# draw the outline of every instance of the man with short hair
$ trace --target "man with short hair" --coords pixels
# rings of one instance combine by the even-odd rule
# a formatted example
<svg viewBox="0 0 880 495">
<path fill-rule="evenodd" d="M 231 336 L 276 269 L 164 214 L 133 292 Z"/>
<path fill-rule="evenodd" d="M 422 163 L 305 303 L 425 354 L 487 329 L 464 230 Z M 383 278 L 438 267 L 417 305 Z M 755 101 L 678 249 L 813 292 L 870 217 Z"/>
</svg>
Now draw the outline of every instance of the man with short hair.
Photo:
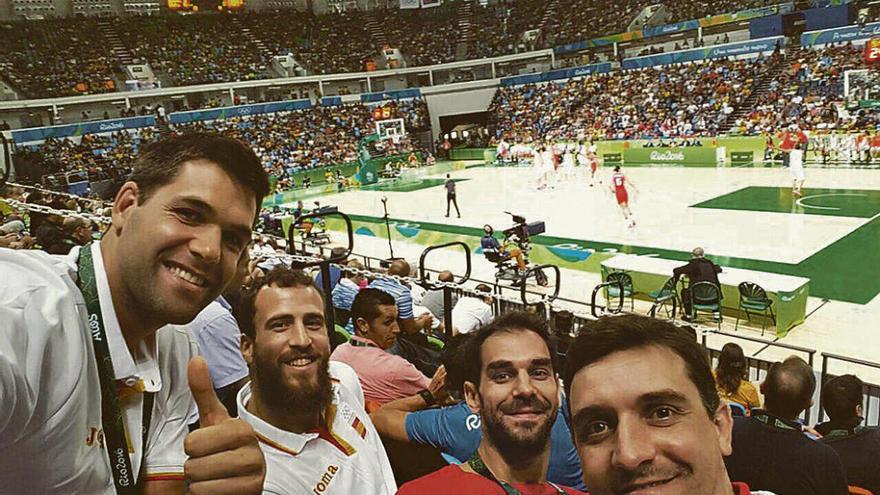
<svg viewBox="0 0 880 495">
<path fill-rule="evenodd" d="M 427 291 L 422 298 L 422 305 L 438 320 L 443 323 L 445 319 L 444 296 L 444 290 L 441 288 Z M 438 273 L 437 278 L 439 282 L 450 283 L 454 282 L 454 274 L 450 271 L 446 270 Z M 452 304 L 455 304 L 457 297 L 453 293 L 452 300 Z"/>
<path fill-rule="evenodd" d="M 816 383 L 813 371 L 809 364 L 797 357 L 791 357 L 782 362 L 772 365 L 761 387 L 765 402 L 765 409 L 754 409 L 749 417 L 736 418 L 733 430 L 733 454 L 726 459 L 726 465 L 732 476 L 756 488 L 771 490 L 782 495 L 844 495 L 848 493 L 846 479 L 841 461 L 835 450 L 808 437 L 798 419 L 805 409 L 811 406 Z"/>
<path fill-rule="evenodd" d="M 485 284 L 479 284 L 475 289 L 475 294 L 472 296 L 461 297 L 452 309 L 452 315 L 453 333 L 470 333 L 483 326 L 489 324 L 493 317 L 493 298 L 491 294 L 491 288 Z"/>
<path fill-rule="evenodd" d="M 474 334 L 467 348 L 467 367 L 464 393 L 469 409 L 480 417 L 482 437 L 476 451 L 466 463 L 447 467 L 404 485 L 398 493 L 423 495 L 456 493 L 505 494 L 518 493 L 540 495 L 582 493 L 577 490 L 546 481 L 551 451 L 551 431 L 557 419 L 559 403 L 559 386 L 554 365 L 555 350 L 544 321 L 526 313 L 513 312 L 504 315 Z"/>
<path fill-rule="evenodd" d="M 326 294 L 331 294 L 342 277 L 342 270 L 336 266 L 330 265 L 330 291 Z M 330 256 L 332 258 L 336 258 L 344 255 L 347 251 L 347 249 L 343 247 L 335 247 L 331 249 Z M 323 291 L 325 290 L 323 283 L 323 274 L 319 270 L 315 278 L 316 286 Z M 345 265 L 346 260 L 342 260 L 334 262 Z"/>
<path fill-rule="evenodd" d="M 422 330 L 430 330 L 433 319 L 431 315 L 426 313 L 416 318 L 414 314 L 412 297 L 410 289 L 394 278 L 386 277 L 381 277 L 374 280 L 368 287 L 381 290 L 391 295 L 396 302 L 400 329 L 405 334 L 410 335 L 415 334 Z M 409 263 L 401 259 L 395 259 L 388 268 L 388 275 L 402 277 L 408 277 L 411 271 Z"/>
<path fill-rule="evenodd" d="M 691 287 L 695 284 L 701 282 L 711 282 L 718 288 L 720 293 L 720 284 L 717 276 L 722 270 L 720 266 L 705 258 L 704 250 L 700 247 L 697 247 L 692 250 L 692 259 L 685 265 L 678 267 L 673 270 L 673 274 L 676 285 L 679 278 L 683 275 L 688 277 L 688 282 Z M 692 302 L 691 297 L 691 291 L 688 287 L 681 290 L 681 299 L 684 311 L 683 319 L 690 320 Z M 721 316 L 716 314 L 716 318 Z"/>
<path fill-rule="evenodd" d="M 355 298 L 351 310 L 351 317 L 354 324 L 355 332 L 350 342 L 338 346 L 331 355 L 332 360 L 346 363 L 357 372 L 366 399 L 381 404 L 397 399 L 413 395 L 428 388 L 430 380 L 412 364 L 402 357 L 389 353 L 388 349 L 394 345 L 400 331 L 397 320 L 397 306 L 393 297 L 387 293 L 377 289 L 367 288 L 360 291 Z"/>
<path fill-rule="evenodd" d="M 333 290 L 331 296 L 332 304 L 336 312 L 336 323 L 343 325 L 350 333 L 354 333 L 354 326 L 350 318 L 350 313 L 353 302 L 365 279 L 363 275 L 353 272 L 343 272 L 339 282 Z M 350 268 L 361 271 L 364 270 L 364 265 L 360 262 L 356 260 L 351 260 L 346 265 Z"/>
<path fill-rule="evenodd" d="M 192 493 L 260 493 L 265 465 L 252 428 L 242 421 L 230 419 L 214 392 L 204 359 L 190 359 L 195 351 L 185 326 L 229 284 L 248 245 L 259 206 L 269 188 L 266 173 L 251 149 L 237 140 L 212 134 L 187 134 L 168 137 L 142 149 L 130 178 L 117 192 L 112 211 L 112 224 L 102 240 L 74 250 L 67 256 L 51 256 L 43 252 L 0 250 L 0 372 L 0 486 L 17 494 L 182 494 L 187 487 Z M 188 434 L 186 421 L 195 398 L 202 428 Z"/>
<path fill-rule="evenodd" d="M 563 379 L 569 401 L 572 432 L 587 484 L 592 495 L 610 495 L 638 492 L 678 495 L 742 495 L 753 493 L 743 483 L 731 483 L 722 457 L 730 454 L 732 419 L 728 406 L 720 400 L 706 354 L 691 334 L 667 322 L 646 317 L 630 315 L 617 317 L 603 317 L 582 332 L 569 347 Z"/>
<path fill-rule="evenodd" d="M 330 340 L 326 328 L 322 295 L 309 276 L 282 266 L 275 267 L 244 295 L 236 315 L 243 334 L 241 350 L 250 370 L 251 382 L 243 387 L 238 395 L 238 408 L 242 418 L 254 427 L 267 462 L 267 472 L 263 494 L 295 494 L 308 493 L 337 494 L 393 494 L 397 488 L 392 470 L 380 438 L 364 408 L 364 396 L 354 370 L 339 361 L 330 361 Z"/>
<path fill-rule="evenodd" d="M 451 179 L 451 175 L 447 173 L 446 176 L 446 180 L 444 186 L 447 192 L 447 211 L 445 216 L 449 218 L 450 210 L 450 205 L 454 205 L 455 207 L 458 218 L 461 218 L 459 208 L 457 204 L 456 193 L 456 182 Z"/>
<path fill-rule="evenodd" d="M 816 426 L 816 430 L 823 436 L 820 441 L 834 449 L 839 456 L 844 467 L 848 484 L 869 490 L 873 493 L 880 493 L 880 472 L 877 468 L 877 459 L 880 459 L 880 428 L 862 426 L 863 418 L 863 395 L 864 383 L 855 375 L 844 375 L 831 379 L 822 386 L 821 399 L 824 409 L 830 420 Z"/>
</svg>

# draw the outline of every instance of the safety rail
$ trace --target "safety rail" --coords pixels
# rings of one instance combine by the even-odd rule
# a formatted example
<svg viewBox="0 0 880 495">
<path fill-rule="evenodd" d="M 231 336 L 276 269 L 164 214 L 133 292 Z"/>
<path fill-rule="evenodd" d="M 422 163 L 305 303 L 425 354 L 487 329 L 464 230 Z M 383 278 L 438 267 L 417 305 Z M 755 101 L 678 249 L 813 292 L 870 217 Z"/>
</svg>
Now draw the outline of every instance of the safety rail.
<svg viewBox="0 0 880 495">
<path fill-rule="evenodd" d="M 601 309 L 607 313 L 604 314 L 618 314 L 622 313 L 624 305 L 624 286 L 623 281 L 618 279 L 610 282 L 605 282 L 598 285 L 593 289 L 590 301 L 592 315 L 597 318 L 603 315 L 598 314 L 597 310 Z M 608 287 L 614 285 L 618 285 L 620 297 L 618 299 L 619 303 L 617 309 L 611 312 L 607 306 L 601 306 L 597 305 L 597 297 L 600 291 L 604 291 Z M 606 296 L 606 304 L 609 302 Z"/>
<path fill-rule="evenodd" d="M 880 425 L 880 386 L 872 383 L 863 382 L 863 416 L 866 426 L 876 426 Z M 821 386 L 824 386 L 827 381 L 837 376 L 828 372 L 829 361 L 834 360 L 878 370 L 880 370 L 880 364 L 853 358 L 825 352 L 821 353 L 822 361 L 820 380 Z M 824 408 L 820 401 L 818 420 L 821 421 L 824 419 Z"/>
<path fill-rule="evenodd" d="M 452 311 L 452 288 L 444 285 L 440 286 L 432 284 L 426 277 L 426 272 L 425 261 L 429 253 L 436 250 L 457 246 L 463 248 L 466 265 L 466 271 L 464 275 L 454 282 L 460 286 L 467 282 L 470 278 L 472 266 L 471 253 L 469 246 L 463 242 L 456 241 L 448 243 L 434 246 L 430 246 L 423 251 L 420 257 L 419 264 L 419 280 L 422 286 L 427 290 L 432 290 L 439 289 L 443 291 L 444 317 L 444 330 L 447 338 L 451 338 L 453 334 Z"/>
<path fill-rule="evenodd" d="M 9 141 L 4 133 L 0 132 L 0 143 L 2 143 L 3 155 L 3 164 L 2 175 L 0 175 L 0 187 L 3 187 L 7 182 L 11 172 L 12 166 L 12 161 Z"/>
</svg>

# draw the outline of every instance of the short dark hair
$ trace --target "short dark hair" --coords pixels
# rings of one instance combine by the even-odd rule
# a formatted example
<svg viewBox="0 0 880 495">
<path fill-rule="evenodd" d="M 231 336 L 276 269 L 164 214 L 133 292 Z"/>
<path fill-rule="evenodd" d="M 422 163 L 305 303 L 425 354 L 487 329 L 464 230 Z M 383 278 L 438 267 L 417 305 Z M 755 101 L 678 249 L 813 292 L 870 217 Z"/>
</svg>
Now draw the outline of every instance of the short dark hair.
<svg viewBox="0 0 880 495">
<path fill-rule="evenodd" d="M 688 376 L 699 392 L 703 406 L 710 417 L 714 417 L 720 401 L 706 352 L 689 332 L 668 322 L 648 317 L 633 315 L 612 317 L 603 317 L 584 328 L 568 349 L 563 379 L 566 396 L 571 397 L 571 385 L 574 377 L 581 369 L 599 361 L 614 353 L 644 347 L 655 346 L 669 349 L 684 361 Z"/>
<path fill-rule="evenodd" d="M 206 160 L 217 164 L 238 183 L 254 193 L 258 213 L 263 199 L 269 191 L 269 183 L 268 176 L 260 160 L 251 148 L 242 141 L 215 133 L 199 132 L 190 132 L 171 136 L 147 145 L 141 150 L 133 164 L 133 170 L 129 179 L 137 184 L 139 191 L 139 201 L 146 202 L 155 190 L 174 181 L 184 163 L 195 160 Z"/>
<path fill-rule="evenodd" d="M 468 346 L 473 337 L 472 334 L 464 333 L 460 333 L 448 339 L 440 356 L 440 362 L 445 368 L 447 374 L 446 381 L 446 388 L 450 391 L 462 392 L 468 365 Z"/>
<path fill-rule="evenodd" d="M 371 321 L 380 316 L 379 306 L 396 306 L 396 302 L 393 296 L 382 290 L 368 287 L 359 291 L 354 299 L 351 308 L 351 321 L 356 324 L 357 318 L 364 318 L 365 321 Z"/>
<path fill-rule="evenodd" d="M 500 332 L 509 332 L 519 330 L 527 330 L 535 333 L 546 343 L 555 371 L 557 361 L 556 348 L 550 336 L 548 323 L 542 316 L 522 311 L 513 311 L 504 314 L 485 326 L 476 331 L 467 346 L 466 374 L 463 379 L 478 386 L 480 385 L 482 369 L 482 357 L 481 352 L 484 342 L 490 337 Z"/>
<path fill-rule="evenodd" d="M 243 292 L 238 304 L 234 308 L 234 316 L 242 333 L 251 339 L 255 339 L 255 324 L 254 320 L 256 312 L 255 305 L 258 293 L 265 287 L 292 288 L 299 287 L 314 288 L 323 299 L 322 293 L 316 286 L 312 277 L 300 270 L 294 270 L 285 265 L 276 265 L 263 277 L 258 279 Z"/>
<path fill-rule="evenodd" d="M 771 366 L 761 388 L 765 397 L 765 406 L 768 411 L 785 419 L 793 419 L 800 415 L 810 405 L 816 385 L 816 380 L 811 366 L 799 357 L 793 356 L 781 362 L 775 363 Z"/>
<path fill-rule="evenodd" d="M 849 374 L 833 378 L 823 385 L 821 395 L 821 404 L 831 420 L 838 421 L 844 421 L 857 418 L 856 408 L 863 403 L 863 382 L 856 376 Z"/>
</svg>

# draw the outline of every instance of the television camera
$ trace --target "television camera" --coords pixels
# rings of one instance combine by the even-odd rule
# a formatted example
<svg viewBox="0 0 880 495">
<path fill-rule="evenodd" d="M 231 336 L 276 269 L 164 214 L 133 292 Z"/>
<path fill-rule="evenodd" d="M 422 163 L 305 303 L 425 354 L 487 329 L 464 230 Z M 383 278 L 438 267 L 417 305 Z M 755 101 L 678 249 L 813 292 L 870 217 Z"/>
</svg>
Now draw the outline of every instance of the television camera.
<svg viewBox="0 0 880 495">
<path fill-rule="evenodd" d="M 499 280 L 511 280 L 516 285 L 522 284 L 529 270 L 521 271 L 518 266 L 516 258 L 512 253 L 511 246 L 515 246 L 521 253 L 527 268 L 529 263 L 529 253 L 531 249 L 531 237 L 544 233 L 546 229 L 543 221 L 526 222 L 525 217 L 509 212 L 504 212 L 511 215 L 514 225 L 502 231 L 504 237 L 499 250 L 492 242 L 487 240 L 481 243 L 485 257 L 496 265 L 496 273 L 495 278 Z M 536 282 L 542 286 L 546 286 L 548 282 L 546 274 L 541 269 L 534 271 Z M 487 225 L 486 237 L 491 237 L 494 232 L 491 226 Z"/>
</svg>

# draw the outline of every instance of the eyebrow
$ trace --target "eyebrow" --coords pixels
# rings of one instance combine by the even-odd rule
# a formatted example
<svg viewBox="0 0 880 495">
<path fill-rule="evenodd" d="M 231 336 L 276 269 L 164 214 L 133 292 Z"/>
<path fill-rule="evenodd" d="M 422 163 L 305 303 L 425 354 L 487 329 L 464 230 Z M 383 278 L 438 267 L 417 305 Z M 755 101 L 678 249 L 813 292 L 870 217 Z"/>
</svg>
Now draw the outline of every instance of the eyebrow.
<svg viewBox="0 0 880 495">
<path fill-rule="evenodd" d="M 265 326 L 267 326 L 274 322 L 281 320 L 294 320 L 297 318 L 295 316 L 289 313 L 281 313 L 279 314 L 270 316 L 266 321 Z M 320 317 L 322 320 L 324 317 L 323 313 L 319 312 L 310 312 L 302 315 L 302 320 L 306 320 L 310 318 Z"/>
<path fill-rule="evenodd" d="M 669 403 L 679 405 L 688 403 L 687 398 L 682 394 L 672 389 L 664 389 L 643 394 L 637 398 L 636 402 L 640 408 L 651 405 Z M 580 425 L 589 420 L 595 417 L 606 417 L 616 415 L 615 411 L 612 407 L 601 405 L 591 405 L 583 408 L 574 413 L 571 421 L 572 425 Z"/>
<path fill-rule="evenodd" d="M 489 372 L 502 369 L 514 368 L 514 362 L 507 360 L 499 360 L 489 363 L 486 367 L 486 371 Z M 537 358 L 531 360 L 529 363 L 529 368 L 548 366 L 552 367 L 552 360 L 549 358 Z"/>
</svg>

